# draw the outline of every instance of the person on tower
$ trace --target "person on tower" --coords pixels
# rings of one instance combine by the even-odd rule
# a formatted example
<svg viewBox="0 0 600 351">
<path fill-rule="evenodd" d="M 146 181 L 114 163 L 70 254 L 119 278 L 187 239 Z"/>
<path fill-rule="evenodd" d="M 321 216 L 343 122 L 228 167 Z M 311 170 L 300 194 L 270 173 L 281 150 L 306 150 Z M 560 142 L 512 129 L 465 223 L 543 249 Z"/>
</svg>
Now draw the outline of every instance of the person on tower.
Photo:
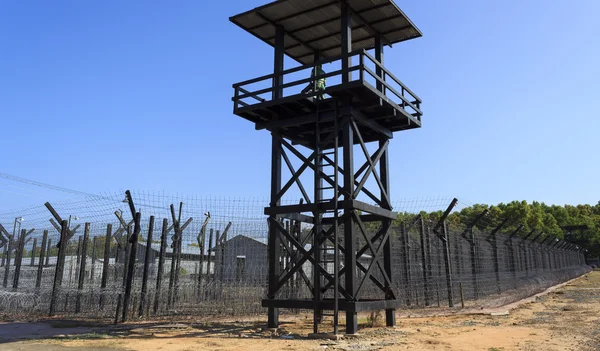
<svg viewBox="0 0 600 351">
<path fill-rule="evenodd" d="M 321 77 L 314 80 L 309 83 L 302 91 L 303 94 L 310 92 L 317 92 L 325 90 L 326 86 L 326 77 Z M 326 74 L 322 68 L 322 64 L 317 64 L 312 70 L 311 74 L 311 78 L 314 78 L 318 76 L 322 76 Z M 325 99 L 325 94 L 317 95 L 318 98 L 320 96 L 321 99 Z"/>
</svg>

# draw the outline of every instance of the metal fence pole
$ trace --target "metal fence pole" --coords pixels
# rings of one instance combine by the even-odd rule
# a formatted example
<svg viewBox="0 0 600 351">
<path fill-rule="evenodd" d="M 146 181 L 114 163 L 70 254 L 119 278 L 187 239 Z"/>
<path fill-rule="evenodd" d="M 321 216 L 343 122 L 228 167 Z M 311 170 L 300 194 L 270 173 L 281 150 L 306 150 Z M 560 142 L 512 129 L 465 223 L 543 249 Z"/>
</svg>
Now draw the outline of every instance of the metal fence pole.
<svg viewBox="0 0 600 351">
<path fill-rule="evenodd" d="M 48 267 L 50 266 L 50 262 L 49 261 L 51 254 L 52 242 L 51 238 L 48 238 L 47 245 L 47 249 L 45 262 L 45 266 Z"/>
<path fill-rule="evenodd" d="M 453 288 L 453 282 L 452 269 L 450 257 L 449 238 L 447 226 L 445 221 L 443 221 L 442 229 L 443 231 L 443 241 L 442 239 L 443 247 L 444 259 L 446 270 L 446 278 L 448 297 L 449 307 L 454 307 Z"/>
<path fill-rule="evenodd" d="M 94 236 L 92 240 L 92 247 L 91 260 L 90 279 L 90 283 L 94 282 L 95 271 L 96 261 L 96 254 L 97 240 L 97 236 Z"/>
<path fill-rule="evenodd" d="M 425 223 L 424 219 L 421 216 L 419 220 L 420 224 L 420 232 L 421 254 L 421 259 L 422 269 L 425 306 L 429 306 L 430 304 L 429 287 L 429 283 L 427 267 L 427 263 L 428 259 L 427 255 L 426 238 L 425 239 L 426 234 Z"/>
<path fill-rule="evenodd" d="M 6 261 L 4 274 L 3 283 L 3 287 L 7 289 L 10 271 L 11 259 L 15 239 L 14 234 L 10 236 L 9 235 L 7 247 Z"/>
<path fill-rule="evenodd" d="M 37 238 L 34 238 L 33 243 L 33 245 L 31 253 L 31 258 L 30 265 L 32 268 L 35 264 L 35 255 L 37 248 Z"/>
<path fill-rule="evenodd" d="M 38 266 L 36 278 L 36 288 L 40 289 L 41 285 L 43 270 L 44 260 L 46 252 L 46 246 L 48 242 L 48 230 L 44 230 L 42 240 L 40 251 Z"/>
<path fill-rule="evenodd" d="M 13 289 L 15 292 L 18 288 L 18 285 L 20 276 L 22 260 L 24 252 L 25 240 L 26 234 L 26 230 L 22 228 L 21 234 L 17 242 L 15 250 L 15 269 L 13 279 Z"/>
<path fill-rule="evenodd" d="M 57 263 L 55 271 L 55 276 L 53 286 L 49 312 L 50 316 L 54 316 L 57 300 L 58 291 L 62 283 L 63 271 L 64 265 L 64 261 L 66 250 L 67 244 L 66 240 L 68 236 L 68 220 L 61 220 L 61 230 L 60 237 L 58 245 L 58 250 Z"/>
<path fill-rule="evenodd" d="M 112 236 L 111 238 L 112 232 L 112 224 L 108 224 L 105 239 L 103 257 L 103 266 L 101 280 L 101 286 L 100 307 L 101 311 L 104 307 L 107 282 L 109 277 L 109 270 L 110 252 L 111 244 Z"/>
<path fill-rule="evenodd" d="M 84 226 L 84 235 L 82 240 L 80 240 L 81 245 L 80 256 L 79 272 L 78 277 L 78 290 L 76 300 L 76 306 L 75 313 L 81 313 L 81 299 L 82 291 L 84 286 L 85 278 L 85 273 L 87 257 L 87 247 L 89 239 L 90 223 L 86 222 Z"/>
<path fill-rule="evenodd" d="M 123 303 L 123 309 L 122 322 L 125 322 L 127 319 L 129 311 L 129 306 L 131 295 L 132 288 L 135 277 L 135 265 L 137 261 L 137 253 L 138 239 L 141 228 L 140 229 L 141 212 L 135 213 L 134 230 L 131 236 L 128 240 L 129 247 L 130 247 L 128 255 L 128 263 L 124 296 Z"/>
<path fill-rule="evenodd" d="M 164 271 L 164 263 L 166 247 L 167 243 L 168 225 L 168 220 L 164 217 L 162 224 L 161 238 L 161 242 L 159 254 L 159 259 L 157 275 L 156 280 L 156 286 L 154 298 L 153 314 L 156 316 L 158 312 L 160 299 L 162 282 L 162 278 Z"/>
<path fill-rule="evenodd" d="M 479 299 L 479 293 L 478 270 L 478 265 L 479 257 L 478 242 L 473 226 L 470 229 L 470 246 L 471 266 L 471 270 L 473 286 L 474 297 L 475 301 Z"/>
<path fill-rule="evenodd" d="M 150 216 L 148 233 L 146 243 L 146 248 L 144 260 L 144 266 L 142 282 L 140 301 L 138 314 L 139 318 L 143 316 L 144 307 L 146 302 L 147 289 L 149 273 L 150 260 L 151 260 L 153 232 L 154 228 L 154 216 Z"/>
<path fill-rule="evenodd" d="M 408 231 L 404 222 L 402 222 L 400 226 L 402 239 L 403 239 L 404 273 L 406 285 L 406 302 L 407 306 L 411 305 L 412 290 L 411 287 L 411 272 L 410 251 L 409 236 Z"/>
</svg>

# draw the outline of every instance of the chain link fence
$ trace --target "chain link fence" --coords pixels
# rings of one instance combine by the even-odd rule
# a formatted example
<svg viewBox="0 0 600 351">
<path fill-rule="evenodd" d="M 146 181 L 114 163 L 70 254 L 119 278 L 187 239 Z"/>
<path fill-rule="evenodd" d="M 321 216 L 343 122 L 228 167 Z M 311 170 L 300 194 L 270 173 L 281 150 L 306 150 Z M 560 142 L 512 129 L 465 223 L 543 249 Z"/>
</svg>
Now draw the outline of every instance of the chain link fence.
<svg viewBox="0 0 600 351">
<path fill-rule="evenodd" d="M 143 318 L 179 318 L 183 316 L 262 314 L 261 300 L 267 295 L 267 222 L 262 209 L 269 202 L 258 199 L 198 198 L 139 192 L 131 195 L 137 209 L 142 214 L 136 243 L 130 243 L 134 224 L 122 194 L 83 197 L 50 205 L 64 220 L 69 238 L 57 248 L 62 228 L 45 205 L 0 215 L 0 221 L 6 242 L 2 247 L 0 303 L 0 313 L 13 318 L 52 315 L 121 321 Z M 500 219 L 485 217 L 477 224 L 447 223 L 423 214 L 444 211 L 451 199 L 440 198 L 403 201 L 396 204 L 395 210 L 404 214 L 392 227 L 393 272 L 392 281 L 396 295 L 408 308 L 472 306 L 490 306 L 509 303 L 588 272 L 581 251 L 554 239 L 540 237 L 535 239 L 526 233 L 506 232 L 495 225 Z M 304 280 L 312 281 L 312 268 L 306 263 L 303 272 L 296 272 L 283 289 L 282 298 L 308 298 L 312 296 Z M 311 225 L 286 220 L 282 223 L 301 240 L 310 233 Z M 381 290 L 368 278 L 362 298 L 381 298 Z M 299 259 L 299 253 L 283 250 L 278 263 L 284 268 Z M 364 268 L 384 262 L 374 262 L 368 251 L 357 259 Z M 378 228 L 367 228 L 366 236 L 356 235 L 357 247 L 365 246 L 367 237 L 374 235 Z M 373 270 L 373 276 L 381 281 L 383 277 Z M 333 274 L 333 265 L 323 267 Z M 356 273 L 360 280 L 364 276 L 364 271 Z"/>
</svg>

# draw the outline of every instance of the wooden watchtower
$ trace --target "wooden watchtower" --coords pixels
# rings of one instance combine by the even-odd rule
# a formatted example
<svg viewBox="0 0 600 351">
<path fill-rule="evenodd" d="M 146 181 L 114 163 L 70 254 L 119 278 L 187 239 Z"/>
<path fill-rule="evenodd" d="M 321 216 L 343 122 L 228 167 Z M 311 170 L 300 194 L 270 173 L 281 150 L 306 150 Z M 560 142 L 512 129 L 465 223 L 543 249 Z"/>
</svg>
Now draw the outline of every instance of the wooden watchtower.
<svg viewBox="0 0 600 351">
<path fill-rule="evenodd" d="M 394 132 L 421 127 L 421 99 L 384 67 L 383 47 L 419 37 L 421 33 L 392 0 L 279 0 L 232 17 L 230 21 L 274 48 L 274 68 L 271 74 L 234 84 L 234 114 L 254 123 L 257 130 L 265 129 L 271 132 L 272 143 L 270 205 L 264 209 L 269 221 L 268 257 L 269 267 L 267 296 L 261 304 L 268 309 L 268 327 L 278 327 L 279 308 L 313 309 L 315 334 L 324 316 L 332 316 L 335 334 L 338 324 L 338 311 L 346 311 L 346 334 L 357 333 L 357 312 L 385 309 L 387 326 L 395 326 L 395 309 L 401 305 L 393 283 L 390 226 L 396 214 L 392 211 L 389 188 L 389 161 L 388 146 Z M 299 204 L 282 204 L 282 198 L 294 184 L 304 198 Z M 308 234 L 285 227 L 281 221 L 286 218 L 313 225 Z M 357 168 L 354 151 L 364 153 L 366 162 Z M 284 55 L 298 62 L 298 67 L 284 68 Z M 369 191 L 366 187 L 368 178 L 377 187 L 377 191 Z M 289 169 L 290 179 L 282 179 L 283 167 Z M 297 169 L 290 160 L 291 154 L 301 162 Z M 373 154 L 367 147 L 369 143 L 377 143 Z M 301 182 L 308 172 L 310 181 Z M 293 283 L 302 282 L 303 290 Z M 322 66 L 326 73 L 313 68 Z M 319 85 L 325 77 L 325 87 Z"/>
</svg>

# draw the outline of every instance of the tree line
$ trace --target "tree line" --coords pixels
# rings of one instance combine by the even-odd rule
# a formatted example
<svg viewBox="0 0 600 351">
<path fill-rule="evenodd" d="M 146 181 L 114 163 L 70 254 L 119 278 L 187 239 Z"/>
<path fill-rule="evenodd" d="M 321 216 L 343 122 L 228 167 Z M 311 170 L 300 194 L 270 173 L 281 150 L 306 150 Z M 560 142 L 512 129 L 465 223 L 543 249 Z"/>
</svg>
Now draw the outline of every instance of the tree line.
<svg viewBox="0 0 600 351">
<path fill-rule="evenodd" d="M 495 205 L 477 204 L 454 211 L 447 217 L 447 223 L 458 225 L 470 225 L 483 212 L 487 209 L 487 215 L 474 226 L 483 231 L 490 231 L 506 220 L 506 224 L 502 228 L 501 233 L 513 233 L 520 225 L 524 225 L 519 235 L 523 236 L 533 230 L 562 239 L 577 240 L 588 249 L 591 255 L 596 256 L 600 255 L 600 201 L 595 205 L 584 204 L 576 205 L 548 205 L 535 201 L 531 203 L 524 201 L 514 201 L 507 203 L 502 203 Z M 435 221 L 443 216 L 444 210 L 430 212 L 420 212 L 423 218 Z M 398 221 L 408 221 L 415 217 L 414 213 L 403 212 L 398 214 Z M 582 226 L 587 229 L 570 230 L 572 237 L 567 237 L 568 227 Z"/>
</svg>

